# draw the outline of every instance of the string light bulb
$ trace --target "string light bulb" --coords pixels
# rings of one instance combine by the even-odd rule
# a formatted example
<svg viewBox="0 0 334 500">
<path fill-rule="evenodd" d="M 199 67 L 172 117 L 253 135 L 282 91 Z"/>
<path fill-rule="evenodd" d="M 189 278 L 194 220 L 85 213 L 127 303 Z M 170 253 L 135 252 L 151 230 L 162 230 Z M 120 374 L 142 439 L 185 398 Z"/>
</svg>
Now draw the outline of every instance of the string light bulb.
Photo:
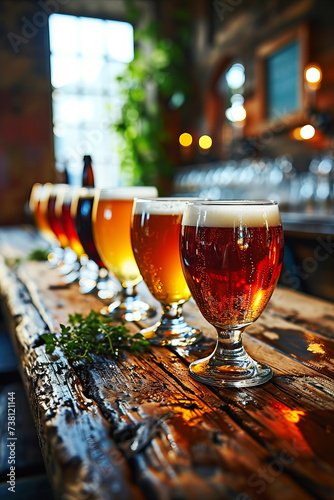
<svg viewBox="0 0 334 500">
<path fill-rule="evenodd" d="M 315 129 L 311 124 L 307 124 L 306 126 L 300 127 L 295 128 L 292 132 L 292 135 L 293 139 L 300 141 L 304 140 L 308 140 L 313 138 L 315 134 Z"/>
<path fill-rule="evenodd" d="M 182 133 L 179 137 L 179 142 L 181 146 L 186 147 L 190 146 L 192 144 L 193 140 L 193 139 L 190 133 L 184 132 L 186 133 Z"/>
<path fill-rule="evenodd" d="M 199 139 L 199 144 L 200 148 L 204 149 L 205 150 L 209 149 L 212 145 L 212 140 L 210 136 L 206 135 L 202 135 Z"/>
<path fill-rule="evenodd" d="M 312 138 L 315 134 L 315 129 L 312 125 L 308 124 L 307 124 L 300 129 L 300 135 L 303 140 L 308 140 Z"/>
<path fill-rule="evenodd" d="M 304 76 L 306 83 L 310 89 L 314 90 L 319 89 L 322 78 L 322 73 L 321 69 L 317 64 L 311 63 L 307 65 L 304 71 Z"/>
</svg>

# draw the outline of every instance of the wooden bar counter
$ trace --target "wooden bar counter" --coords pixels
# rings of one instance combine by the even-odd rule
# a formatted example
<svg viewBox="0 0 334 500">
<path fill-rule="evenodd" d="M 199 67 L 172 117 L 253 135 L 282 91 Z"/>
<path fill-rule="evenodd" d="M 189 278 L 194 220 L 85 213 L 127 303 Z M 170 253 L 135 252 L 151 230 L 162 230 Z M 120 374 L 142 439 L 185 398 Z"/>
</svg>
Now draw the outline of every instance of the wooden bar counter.
<svg viewBox="0 0 334 500">
<path fill-rule="evenodd" d="M 15 348 L 48 473 L 56 498 L 69 500 L 94 499 L 225 500 L 274 499 L 285 500 L 334 499 L 334 304 L 278 287 L 264 313 L 244 334 L 245 347 L 254 358 L 272 367 L 274 375 L 271 381 L 260 387 L 237 389 L 217 389 L 195 382 L 188 374 L 189 362 L 211 353 L 216 333 L 204 320 L 193 303 L 187 303 L 185 310 L 189 323 L 201 327 L 206 335 L 203 341 L 189 348 L 152 347 L 150 352 L 139 355 L 128 353 L 116 360 L 100 358 L 93 362 L 72 367 L 59 349 L 51 357 L 46 352 L 40 334 L 59 330 L 59 323 L 68 324 L 68 315 L 75 312 L 86 314 L 92 309 L 98 311 L 103 304 L 96 296 L 81 294 L 77 283 L 67 285 L 57 269 L 51 269 L 47 263 L 24 260 L 13 268 L 6 259 L 18 257 L 41 244 L 35 233 L 29 229 L 1 229 L 0 237 L 0 282 L 1 304 Z M 125 323 L 130 332 L 138 332 L 143 324 Z"/>
</svg>

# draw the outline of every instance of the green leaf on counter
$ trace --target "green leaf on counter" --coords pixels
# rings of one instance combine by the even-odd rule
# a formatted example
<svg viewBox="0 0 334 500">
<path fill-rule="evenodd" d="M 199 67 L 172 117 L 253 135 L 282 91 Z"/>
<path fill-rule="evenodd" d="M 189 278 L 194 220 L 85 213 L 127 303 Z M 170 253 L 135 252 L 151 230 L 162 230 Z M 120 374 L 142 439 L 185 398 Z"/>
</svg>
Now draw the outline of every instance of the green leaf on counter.
<svg viewBox="0 0 334 500">
<path fill-rule="evenodd" d="M 130 335 L 127 328 L 122 325 L 114 326 L 111 319 L 91 310 L 87 317 L 77 313 L 69 316 L 69 326 L 60 325 L 61 329 L 60 333 L 50 333 L 42 334 L 41 338 L 45 341 L 47 354 L 52 354 L 57 346 L 65 353 L 70 362 L 84 360 L 89 362 L 93 361 L 92 354 L 108 355 L 116 358 L 123 350 L 128 350 L 132 352 L 143 352 L 149 350 L 149 342 L 139 333 L 134 335 Z"/>
</svg>

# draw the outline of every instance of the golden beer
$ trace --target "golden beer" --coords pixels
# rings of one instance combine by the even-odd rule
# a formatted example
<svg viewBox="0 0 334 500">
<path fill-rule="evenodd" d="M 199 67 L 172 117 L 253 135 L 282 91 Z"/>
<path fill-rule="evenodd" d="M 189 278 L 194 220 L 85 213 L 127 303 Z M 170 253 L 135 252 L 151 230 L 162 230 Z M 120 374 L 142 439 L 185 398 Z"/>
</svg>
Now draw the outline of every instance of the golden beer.
<svg viewBox="0 0 334 500">
<path fill-rule="evenodd" d="M 160 345 L 170 344 L 175 346 L 192 344 L 200 338 L 201 332 L 188 325 L 183 317 L 182 306 L 189 299 L 191 295 L 182 271 L 179 247 L 181 221 L 186 204 L 189 198 L 158 198 L 153 200 L 136 199 L 134 203 L 131 231 L 132 244 L 135 257 L 142 276 L 151 293 L 162 304 L 162 313 L 160 321 L 154 325 L 140 332 L 153 344 Z"/>
<path fill-rule="evenodd" d="M 114 273 L 121 283 L 128 281 L 134 281 L 138 280 L 140 273 L 133 255 L 130 236 L 130 224 L 133 202 L 133 198 L 127 199 L 116 199 L 121 195 L 116 193 L 104 194 L 102 190 L 99 200 L 94 204 L 93 213 L 93 233 L 95 242 L 98 252 L 108 269 Z"/>
<path fill-rule="evenodd" d="M 146 212 L 144 207 L 141 213 L 134 214 L 132 222 L 132 245 L 135 256 L 140 272 L 152 295 L 164 305 L 188 301 L 191 295 L 183 274 L 180 258 L 179 247 L 180 229 L 185 201 L 173 210 L 173 205 L 169 207 L 158 209 L 152 208 Z"/>
</svg>

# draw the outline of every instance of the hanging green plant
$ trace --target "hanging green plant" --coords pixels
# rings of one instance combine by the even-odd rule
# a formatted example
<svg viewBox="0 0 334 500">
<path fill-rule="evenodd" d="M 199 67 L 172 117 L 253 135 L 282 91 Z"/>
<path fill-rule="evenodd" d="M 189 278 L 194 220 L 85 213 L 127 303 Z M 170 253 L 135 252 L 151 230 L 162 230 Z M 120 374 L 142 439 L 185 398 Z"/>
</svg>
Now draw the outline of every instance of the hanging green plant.
<svg viewBox="0 0 334 500">
<path fill-rule="evenodd" d="M 158 22 L 150 22 L 143 28 L 135 29 L 135 42 L 134 59 L 127 65 L 123 74 L 117 78 L 123 102 L 120 119 L 114 125 L 120 139 L 121 174 L 123 183 L 129 185 L 146 185 L 153 184 L 158 185 L 163 192 L 163 186 L 173 178 L 173 165 L 167 153 L 171 138 L 166 127 L 166 108 L 176 109 L 184 105 L 189 95 L 190 89 L 185 70 L 190 34 L 187 11 L 179 10 L 174 13 L 175 19 L 175 36 L 173 40 L 162 35 L 163 30 Z M 138 10 L 134 9 L 132 2 L 127 2 L 129 11 L 135 26 L 135 19 L 139 14 Z"/>
</svg>

